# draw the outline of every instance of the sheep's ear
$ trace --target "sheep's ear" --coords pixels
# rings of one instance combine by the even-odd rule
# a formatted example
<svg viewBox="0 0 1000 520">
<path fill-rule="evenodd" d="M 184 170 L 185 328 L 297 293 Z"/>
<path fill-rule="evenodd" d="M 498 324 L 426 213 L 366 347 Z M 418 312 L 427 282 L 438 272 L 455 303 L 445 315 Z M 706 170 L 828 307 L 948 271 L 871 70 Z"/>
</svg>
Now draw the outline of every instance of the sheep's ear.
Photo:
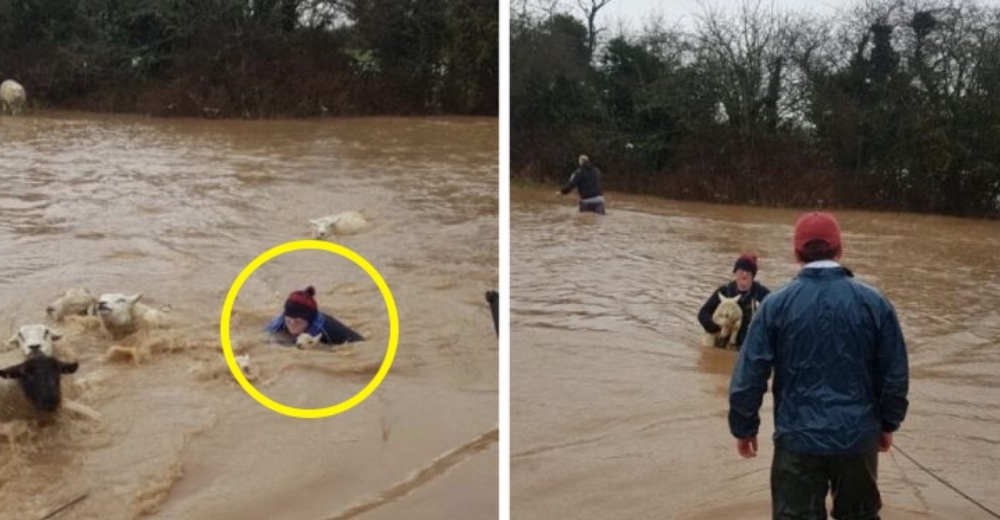
<svg viewBox="0 0 1000 520">
<path fill-rule="evenodd" d="M 310 335 L 310 337 L 313 341 L 317 342 L 321 339 L 322 333 L 318 333 L 315 335 Z"/>
<path fill-rule="evenodd" d="M 319 227 L 320 225 L 320 221 L 317 219 L 312 219 L 308 221 L 314 226 Z"/>
<path fill-rule="evenodd" d="M 78 362 L 65 363 L 67 362 L 57 361 L 59 370 L 63 374 L 68 374 L 75 373 L 79 366 Z"/>
<path fill-rule="evenodd" d="M 722 292 L 721 291 L 717 293 L 719 298 L 720 302 L 725 300 L 725 298 Z"/>
<path fill-rule="evenodd" d="M 10 337 L 7 341 L 7 343 L 11 345 L 15 345 L 18 344 L 18 333 L 16 333 Z"/>
<path fill-rule="evenodd" d="M 19 379 L 23 374 L 22 367 L 24 363 L 16 365 L 4 369 L 0 369 L 0 378 L 9 379 Z"/>
<path fill-rule="evenodd" d="M 142 296 L 142 293 L 137 293 L 133 295 L 128 297 L 127 296 L 127 301 L 132 304 L 133 304 L 140 300 Z"/>
</svg>

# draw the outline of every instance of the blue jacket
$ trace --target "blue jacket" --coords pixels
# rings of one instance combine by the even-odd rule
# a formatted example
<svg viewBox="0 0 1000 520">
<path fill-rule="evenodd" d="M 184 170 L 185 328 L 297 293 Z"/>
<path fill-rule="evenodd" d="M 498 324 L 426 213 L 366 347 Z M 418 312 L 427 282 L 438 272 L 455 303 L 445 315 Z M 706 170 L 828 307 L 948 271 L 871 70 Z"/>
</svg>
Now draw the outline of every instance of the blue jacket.
<svg viewBox="0 0 1000 520">
<path fill-rule="evenodd" d="M 364 337 L 334 318 L 326 314 L 321 312 L 317 317 L 308 327 L 305 332 L 313 336 L 322 333 L 321 339 L 321 343 L 337 345 L 352 342 L 364 341 Z M 284 314 L 275 317 L 265 330 L 269 333 L 289 333 L 284 322 Z"/>
<path fill-rule="evenodd" d="M 752 322 L 731 380 L 729 422 L 731 433 L 738 438 L 757 436 L 760 421 L 759 410 L 772 368 L 775 418 L 774 445 L 787 451 L 819 455 L 845 455 L 875 452 L 881 432 L 898 430 L 907 410 L 908 366 L 905 342 L 893 307 L 878 291 L 854 279 L 850 271 L 831 262 L 824 266 L 808 265 L 786 286 L 770 294 L 760 307 Z"/>
</svg>

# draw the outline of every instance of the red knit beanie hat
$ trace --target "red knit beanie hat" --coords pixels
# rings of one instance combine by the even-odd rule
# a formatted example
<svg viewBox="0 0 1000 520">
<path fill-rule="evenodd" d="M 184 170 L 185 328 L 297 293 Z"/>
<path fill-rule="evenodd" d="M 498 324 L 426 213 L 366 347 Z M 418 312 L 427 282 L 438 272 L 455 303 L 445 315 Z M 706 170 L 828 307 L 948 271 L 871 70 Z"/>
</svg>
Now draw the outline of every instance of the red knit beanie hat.
<svg viewBox="0 0 1000 520">
<path fill-rule="evenodd" d="M 742 269 L 751 273 L 754 278 L 756 276 L 758 268 L 756 256 L 751 254 L 741 254 L 735 262 L 733 269 L 734 274 L 737 270 Z"/>
<path fill-rule="evenodd" d="M 832 214 L 823 212 L 813 212 L 801 215 L 796 223 L 794 233 L 794 249 L 797 258 L 804 249 L 807 243 L 816 240 L 825 242 L 830 249 L 839 255 L 841 251 L 841 234 L 839 225 L 836 219 Z"/>
<path fill-rule="evenodd" d="M 284 315 L 288 317 L 306 319 L 310 324 L 314 321 L 318 315 L 318 307 L 314 298 L 315 290 L 313 286 L 309 286 L 303 291 L 293 291 L 288 297 L 285 303 L 284 310 Z"/>
</svg>

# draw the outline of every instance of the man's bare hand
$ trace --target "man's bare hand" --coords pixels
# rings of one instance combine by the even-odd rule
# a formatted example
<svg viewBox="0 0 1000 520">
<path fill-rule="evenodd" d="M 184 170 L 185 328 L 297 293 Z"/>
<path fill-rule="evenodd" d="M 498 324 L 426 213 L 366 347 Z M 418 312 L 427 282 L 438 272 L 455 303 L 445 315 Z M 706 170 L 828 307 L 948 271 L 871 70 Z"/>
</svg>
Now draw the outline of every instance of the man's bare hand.
<svg viewBox="0 0 1000 520">
<path fill-rule="evenodd" d="M 756 436 L 746 439 L 737 439 L 737 452 L 744 458 L 751 458 L 757 456 L 758 445 Z"/>
<path fill-rule="evenodd" d="M 882 432 L 879 442 L 879 452 L 887 452 L 891 447 L 893 443 L 893 434 L 890 432 Z"/>
</svg>

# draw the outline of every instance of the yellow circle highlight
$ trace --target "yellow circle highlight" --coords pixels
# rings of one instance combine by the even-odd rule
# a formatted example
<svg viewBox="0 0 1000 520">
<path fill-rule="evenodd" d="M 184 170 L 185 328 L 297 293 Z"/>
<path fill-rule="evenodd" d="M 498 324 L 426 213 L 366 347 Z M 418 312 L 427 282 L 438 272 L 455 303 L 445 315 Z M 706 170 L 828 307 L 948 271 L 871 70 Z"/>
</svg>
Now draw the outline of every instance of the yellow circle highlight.
<svg viewBox="0 0 1000 520">
<path fill-rule="evenodd" d="M 317 240 L 300 240 L 284 243 L 261 254 L 243 269 L 230 288 L 222 309 L 220 335 L 226 361 L 232 373 L 243 389 L 259 403 L 275 412 L 296 418 L 311 419 L 329 417 L 346 411 L 361 403 L 380 385 L 390 368 L 397 349 L 399 324 L 397 310 L 391 291 L 377 270 L 361 256 L 347 248 L 335 243 Z M 379 370 L 367 386 L 349 399 L 336 405 L 324 408 L 309 409 L 291 407 L 275 401 L 262 394 L 247 380 L 236 362 L 232 349 L 230 335 L 230 320 L 233 306 L 240 289 L 252 273 L 263 264 L 280 255 L 299 250 L 320 250 L 334 253 L 349 259 L 359 266 L 369 275 L 379 288 L 386 305 L 389 321 L 389 336 L 386 354 Z"/>
</svg>

